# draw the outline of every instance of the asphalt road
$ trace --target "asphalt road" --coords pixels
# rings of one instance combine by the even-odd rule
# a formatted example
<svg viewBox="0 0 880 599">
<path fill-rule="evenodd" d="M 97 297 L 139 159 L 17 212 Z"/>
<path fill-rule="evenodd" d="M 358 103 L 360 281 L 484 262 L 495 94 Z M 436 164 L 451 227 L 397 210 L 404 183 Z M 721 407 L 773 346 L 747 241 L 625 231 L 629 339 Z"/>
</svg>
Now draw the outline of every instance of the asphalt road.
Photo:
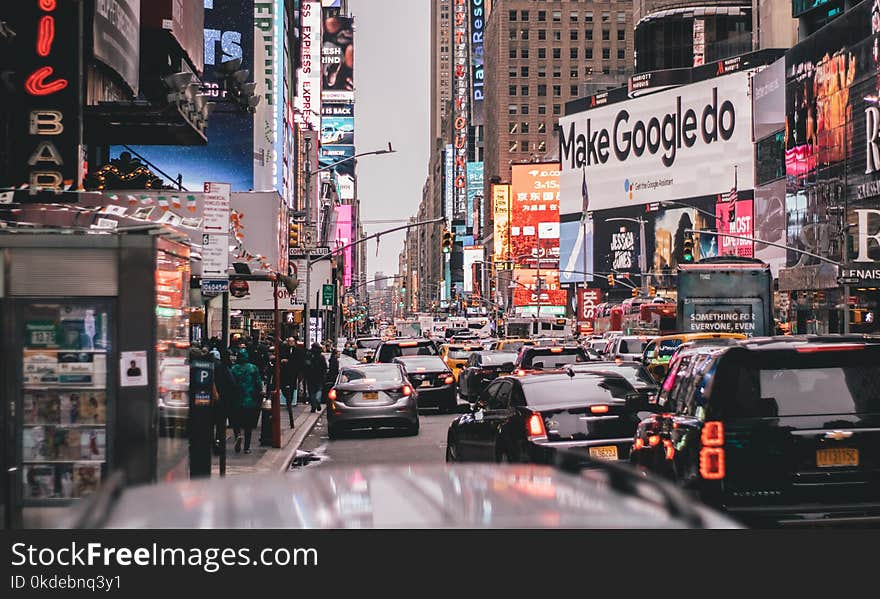
<svg viewBox="0 0 880 599">
<path fill-rule="evenodd" d="M 449 425 L 456 415 L 452 414 L 440 414 L 432 409 L 425 409 L 420 414 L 420 430 L 418 436 L 409 436 L 400 431 L 388 429 L 356 431 L 349 432 L 337 439 L 330 440 L 327 434 L 326 417 L 322 416 L 300 447 L 301 451 L 310 452 L 312 457 L 307 460 L 295 460 L 294 469 L 322 467 L 328 465 L 410 464 L 431 463 L 445 463 L 446 435 Z M 458 411 L 464 410 L 467 404 L 461 404 Z"/>
</svg>

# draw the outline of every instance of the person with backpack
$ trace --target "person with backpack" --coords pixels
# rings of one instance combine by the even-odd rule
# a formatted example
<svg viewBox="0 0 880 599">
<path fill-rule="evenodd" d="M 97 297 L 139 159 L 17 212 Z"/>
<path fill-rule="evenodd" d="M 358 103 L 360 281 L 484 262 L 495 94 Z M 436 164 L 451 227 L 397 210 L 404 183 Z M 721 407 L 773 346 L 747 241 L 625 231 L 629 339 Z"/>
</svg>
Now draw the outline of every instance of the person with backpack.
<svg viewBox="0 0 880 599">
<path fill-rule="evenodd" d="M 230 370 L 237 384 L 239 391 L 237 402 L 232 406 L 231 419 L 235 436 L 235 452 L 240 454 L 244 441 L 244 454 L 251 453 L 250 447 L 252 432 L 256 425 L 259 417 L 262 400 L 262 385 L 260 372 L 257 366 L 253 364 L 247 350 L 243 348 L 238 354 L 238 359 Z"/>
<path fill-rule="evenodd" d="M 318 343 L 313 343 L 306 357 L 307 362 L 306 364 L 305 375 L 311 407 L 311 412 L 319 412 L 321 409 L 321 401 L 324 383 L 327 374 L 328 366 L 322 352 L 322 346 Z"/>
</svg>

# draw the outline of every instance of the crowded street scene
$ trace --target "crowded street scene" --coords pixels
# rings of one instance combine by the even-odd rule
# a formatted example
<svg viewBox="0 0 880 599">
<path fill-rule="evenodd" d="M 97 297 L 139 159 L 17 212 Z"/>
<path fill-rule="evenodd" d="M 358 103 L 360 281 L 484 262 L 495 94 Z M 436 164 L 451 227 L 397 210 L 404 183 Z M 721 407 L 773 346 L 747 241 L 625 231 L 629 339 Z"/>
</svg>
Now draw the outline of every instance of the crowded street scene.
<svg viewBox="0 0 880 599">
<path fill-rule="evenodd" d="M 876 529 L 880 516 L 880 0 L 23 0 L 0 2 L 0 507 L 3 531 L 378 529 Z M 13 591 L 35 584 L 15 571 L 9 580 Z"/>
</svg>

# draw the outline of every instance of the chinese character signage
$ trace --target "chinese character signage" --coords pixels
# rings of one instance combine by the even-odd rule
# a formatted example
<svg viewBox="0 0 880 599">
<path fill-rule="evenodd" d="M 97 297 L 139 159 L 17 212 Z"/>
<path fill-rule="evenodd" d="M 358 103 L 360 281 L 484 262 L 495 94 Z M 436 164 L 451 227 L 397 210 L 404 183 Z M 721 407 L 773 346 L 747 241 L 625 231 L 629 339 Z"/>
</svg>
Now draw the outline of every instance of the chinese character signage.
<svg viewBox="0 0 880 599">
<path fill-rule="evenodd" d="M 537 259 L 541 259 L 541 265 L 556 262 L 558 266 L 559 254 L 559 163 L 512 164 L 510 235 L 512 259 L 519 265 L 534 266 Z"/>
</svg>

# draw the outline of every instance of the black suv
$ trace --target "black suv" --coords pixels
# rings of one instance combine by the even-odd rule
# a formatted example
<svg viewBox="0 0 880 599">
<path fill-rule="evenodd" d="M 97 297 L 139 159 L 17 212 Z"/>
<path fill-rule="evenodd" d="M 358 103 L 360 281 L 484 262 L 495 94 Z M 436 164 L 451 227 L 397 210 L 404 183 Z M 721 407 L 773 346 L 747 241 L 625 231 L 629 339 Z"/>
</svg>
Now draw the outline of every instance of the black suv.
<svg viewBox="0 0 880 599">
<path fill-rule="evenodd" d="M 417 356 L 439 356 L 439 351 L 437 345 L 433 340 L 425 339 L 392 339 L 381 342 L 375 350 L 373 361 L 377 363 L 391 363 L 396 357 Z"/>
<path fill-rule="evenodd" d="M 880 338 L 841 335 L 762 338 L 742 341 L 731 347 L 707 347 L 675 358 L 659 393 L 657 412 L 640 422 L 630 456 L 631 462 L 641 468 L 662 473 L 709 504 L 727 510 L 731 515 L 750 525 L 855 522 L 880 521 Z"/>
<path fill-rule="evenodd" d="M 560 369 L 570 365 L 592 361 L 590 357 L 584 349 L 576 345 L 541 346 L 533 345 L 525 345 L 521 348 L 514 365 L 517 371 L 540 370 Z"/>
</svg>

